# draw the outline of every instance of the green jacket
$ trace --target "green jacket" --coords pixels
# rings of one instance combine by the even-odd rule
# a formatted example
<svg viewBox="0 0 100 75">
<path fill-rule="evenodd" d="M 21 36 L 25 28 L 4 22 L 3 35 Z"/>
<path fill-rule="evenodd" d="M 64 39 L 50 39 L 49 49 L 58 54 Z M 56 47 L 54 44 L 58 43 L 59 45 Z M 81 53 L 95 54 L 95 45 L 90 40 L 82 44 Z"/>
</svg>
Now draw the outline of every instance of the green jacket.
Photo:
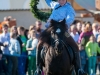
<svg viewBox="0 0 100 75">
<path fill-rule="evenodd" d="M 86 49 L 85 49 L 88 57 L 95 56 L 97 56 L 97 50 L 100 54 L 100 48 L 98 44 L 99 43 L 94 42 L 94 43 L 90 41 L 86 44 L 86 48 L 85 46 Z"/>
</svg>

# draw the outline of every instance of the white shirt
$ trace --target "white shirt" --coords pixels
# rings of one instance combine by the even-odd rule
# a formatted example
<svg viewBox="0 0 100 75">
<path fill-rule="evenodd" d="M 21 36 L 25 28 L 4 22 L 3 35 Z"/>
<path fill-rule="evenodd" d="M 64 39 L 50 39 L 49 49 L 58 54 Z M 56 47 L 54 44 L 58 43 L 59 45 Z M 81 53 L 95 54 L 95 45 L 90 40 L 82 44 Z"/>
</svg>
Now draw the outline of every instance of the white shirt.
<svg viewBox="0 0 100 75">
<path fill-rule="evenodd" d="M 78 33 L 74 34 L 73 33 L 72 31 L 70 34 L 76 43 L 77 43 L 79 38 L 79 34 Z"/>
</svg>

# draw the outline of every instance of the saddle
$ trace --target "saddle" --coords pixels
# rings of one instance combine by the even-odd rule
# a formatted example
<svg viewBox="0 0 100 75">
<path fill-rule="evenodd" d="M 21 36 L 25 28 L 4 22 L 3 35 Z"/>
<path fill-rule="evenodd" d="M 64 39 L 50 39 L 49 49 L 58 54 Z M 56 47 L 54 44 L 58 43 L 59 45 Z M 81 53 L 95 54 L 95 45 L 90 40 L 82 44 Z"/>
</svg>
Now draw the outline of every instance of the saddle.
<svg viewBox="0 0 100 75">
<path fill-rule="evenodd" d="M 72 65 L 74 58 L 74 52 L 72 48 L 69 44 L 66 43 L 65 45 L 65 43 L 62 39 L 61 41 L 64 46 L 65 46 L 66 50 L 67 51 L 70 58 L 70 62 Z M 47 51 L 48 50 L 46 46 L 43 46 L 42 50 L 41 51 L 41 59 L 42 63 L 41 61 L 43 67 L 44 66 L 45 66 L 44 62 L 45 64 L 45 58 Z"/>
</svg>

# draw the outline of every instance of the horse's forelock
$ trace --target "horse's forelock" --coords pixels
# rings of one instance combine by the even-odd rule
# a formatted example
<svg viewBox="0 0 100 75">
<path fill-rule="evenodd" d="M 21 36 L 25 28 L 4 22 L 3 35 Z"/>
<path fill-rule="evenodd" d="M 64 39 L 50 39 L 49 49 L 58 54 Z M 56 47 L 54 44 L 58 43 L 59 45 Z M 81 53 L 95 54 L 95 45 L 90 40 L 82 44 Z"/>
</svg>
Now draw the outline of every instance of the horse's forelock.
<svg viewBox="0 0 100 75">
<path fill-rule="evenodd" d="M 66 21 L 65 19 L 59 22 L 52 19 L 50 22 L 50 26 L 53 27 L 57 28 L 55 27 L 61 27 L 65 29 L 66 27 L 66 23 L 65 25 Z"/>
</svg>

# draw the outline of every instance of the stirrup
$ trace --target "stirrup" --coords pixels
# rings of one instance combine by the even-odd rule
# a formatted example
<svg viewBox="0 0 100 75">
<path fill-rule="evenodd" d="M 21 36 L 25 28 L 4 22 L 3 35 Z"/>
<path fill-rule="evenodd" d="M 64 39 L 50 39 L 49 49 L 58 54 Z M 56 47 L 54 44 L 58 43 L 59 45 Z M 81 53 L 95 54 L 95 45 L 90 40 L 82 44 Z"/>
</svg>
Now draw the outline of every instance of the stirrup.
<svg viewBox="0 0 100 75">
<path fill-rule="evenodd" d="M 79 69 L 78 71 L 78 75 L 81 75 L 79 74 L 81 71 L 82 74 L 86 73 L 82 70 L 84 69 Z"/>
<path fill-rule="evenodd" d="M 42 75 L 42 70 L 41 69 L 39 70 L 40 74 L 38 74 L 38 70 L 37 69 L 34 73 L 34 75 Z"/>
</svg>

